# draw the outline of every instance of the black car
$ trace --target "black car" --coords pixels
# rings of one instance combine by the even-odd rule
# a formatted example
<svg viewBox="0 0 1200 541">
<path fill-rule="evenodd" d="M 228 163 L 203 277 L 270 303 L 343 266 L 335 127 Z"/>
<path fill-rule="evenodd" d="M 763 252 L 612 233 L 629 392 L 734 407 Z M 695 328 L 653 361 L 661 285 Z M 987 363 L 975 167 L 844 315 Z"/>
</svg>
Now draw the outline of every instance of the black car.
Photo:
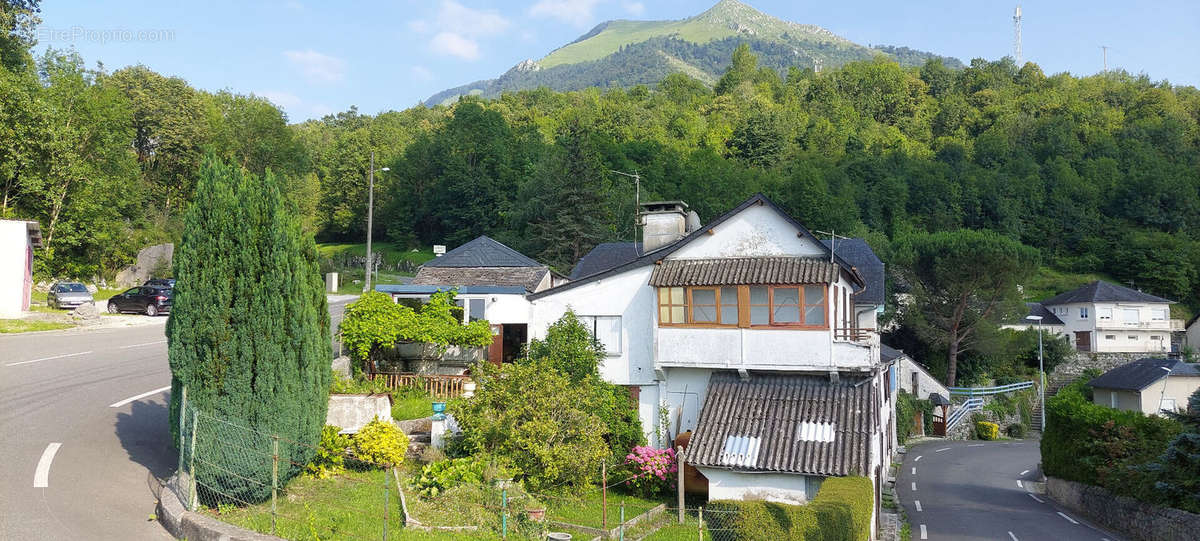
<svg viewBox="0 0 1200 541">
<path fill-rule="evenodd" d="M 131 312 L 140 312 L 150 316 L 154 316 L 163 313 L 169 313 L 172 301 L 172 290 L 168 288 L 155 286 L 139 286 L 130 289 L 109 299 L 107 308 L 110 313 Z"/>
<path fill-rule="evenodd" d="M 172 278 L 168 279 L 153 278 L 146 281 L 143 285 L 146 286 L 150 286 L 166 288 L 173 288 L 176 280 Z"/>
</svg>

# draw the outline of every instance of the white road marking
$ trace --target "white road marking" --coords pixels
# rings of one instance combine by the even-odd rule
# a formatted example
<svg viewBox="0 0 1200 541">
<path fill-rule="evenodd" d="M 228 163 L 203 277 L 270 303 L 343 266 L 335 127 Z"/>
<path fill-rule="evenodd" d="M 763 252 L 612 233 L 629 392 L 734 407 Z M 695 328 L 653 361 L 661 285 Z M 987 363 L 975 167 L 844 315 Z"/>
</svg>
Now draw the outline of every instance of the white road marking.
<svg viewBox="0 0 1200 541">
<path fill-rule="evenodd" d="M 911 490 L 916 492 L 917 488 L 916 482 L 912 482 L 911 486 Z"/>
<path fill-rule="evenodd" d="M 986 445 L 984 444 L 971 444 L 967 446 L 970 447 L 982 447 Z"/>
<path fill-rule="evenodd" d="M 6 364 L 6 366 L 14 366 L 27 364 L 50 360 L 84 355 L 92 353 L 92 351 L 87 351 L 83 352 L 67 354 L 19 362 Z"/>
<path fill-rule="evenodd" d="M 58 442 L 48 444 L 37 464 L 33 484 L 33 488 L 44 488 L 48 487 L 48 476 L 50 467 L 53 459 L 62 444 Z"/>
<path fill-rule="evenodd" d="M 169 385 L 164 387 L 143 393 L 123 400 L 110 405 L 109 407 L 112 408 L 120 407 L 137 400 L 169 390 L 172 387 Z"/>
<path fill-rule="evenodd" d="M 1021 480 L 1017 480 L 1016 482 L 1018 487 L 1020 488 L 1024 488 Z"/>
<path fill-rule="evenodd" d="M 912 470 L 912 475 L 916 476 L 916 467 L 913 467 Z"/>
<path fill-rule="evenodd" d="M 122 346 L 119 347 L 119 349 L 125 349 L 144 346 L 161 344 L 167 342 L 167 340 L 162 340 L 158 341 L 138 344 Z"/>
<path fill-rule="evenodd" d="M 934 452 L 938 452 L 939 453 L 945 451 L 950 450 L 950 448 L 940 448 L 942 449 L 938 449 Z"/>
<path fill-rule="evenodd" d="M 918 455 L 914 460 L 914 462 L 919 462 L 923 456 L 924 455 Z"/>
<path fill-rule="evenodd" d="M 1018 475 L 1024 476 L 1024 475 L 1028 474 L 1029 470 L 1024 470 Z"/>
<path fill-rule="evenodd" d="M 926 539 L 928 538 L 927 534 L 926 525 L 921 523 L 920 528 L 920 539 Z"/>
<path fill-rule="evenodd" d="M 1039 503 L 1044 503 L 1044 501 L 1039 498 L 1035 495 L 1031 493 L 1027 493 L 1029 496 Z"/>
<path fill-rule="evenodd" d="M 918 512 L 922 512 L 923 511 L 922 506 L 919 500 L 914 500 L 915 507 Z"/>
<path fill-rule="evenodd" d="M 1019 541 L 1017 537 L 1014 535 L 1012 531 L 1008 531 L 1008 534 L 1012 540 L 1013 541 Z"/>
<path fill-rule="evenodd" d="M 1061 512 L 1056 513 L 1059 515 L 1073 524 L 1074 524 L 1078 525 L 1079 523 L 1078 522 L 1067 515 Z"/>
</svg>

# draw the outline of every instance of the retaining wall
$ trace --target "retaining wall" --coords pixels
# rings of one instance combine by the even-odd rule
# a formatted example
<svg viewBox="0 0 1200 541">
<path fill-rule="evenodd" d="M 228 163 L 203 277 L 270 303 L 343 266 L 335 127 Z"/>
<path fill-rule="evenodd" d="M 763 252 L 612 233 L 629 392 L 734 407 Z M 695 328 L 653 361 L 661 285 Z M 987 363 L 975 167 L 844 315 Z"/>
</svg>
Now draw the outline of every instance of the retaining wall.
<svg viewBox="0 0 1200 541">
<path fill-rule="evenodd" d="M 1195 540 L 1200 529 L 1200 515 L 1172 508 L 1157 506 L 1129 498 L 1113 495 L 1103 488 L 1047 476 L 1046 493 L 1057 502 L 1099 524 L 1128 536 L 1132 539 L 1144 541 L 1188 541 Z"/>
</svg>

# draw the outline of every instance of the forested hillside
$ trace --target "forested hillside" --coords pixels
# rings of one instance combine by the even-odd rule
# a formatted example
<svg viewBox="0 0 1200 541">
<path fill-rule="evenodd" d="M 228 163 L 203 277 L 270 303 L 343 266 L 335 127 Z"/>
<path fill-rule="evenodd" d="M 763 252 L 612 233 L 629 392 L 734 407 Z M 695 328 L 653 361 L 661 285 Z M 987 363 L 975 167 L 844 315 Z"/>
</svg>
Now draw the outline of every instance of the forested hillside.
<svg viewBox="0 0 1200 541">
<path fill-rule="evenodd" d="M 1194 307 L 1200 304 L 1200 129 L 1200 92 L 1118 72 L 1088 77 L 1047 76 L 1034 64 L 976 60 L 963 70 L 952 70 L 935 61 L 910 69 L 884 59 L 856 62 L 820 73 L 796 68 L 781 77 L 775 69 L 760 67 L 747 47 L 735 51 L 730 69 L 712 87 L 683 74 L 671 74 L 661 84 L 624 90 L 524 91 L 492 100 L 466 99 L 452 107 L 419 107 L 371 116 L 351 111 L 290 126 L 282 112 L 261 97 L 193 90 L 185 81 L 135 66 L 110 72 L 89 68 L 71 53 L 53 52 L 35 61 L 19 46 L 22 57 L 4 53 L 0 92 L 0 214 L 41 221 L 48 248 L 37 252 L 38 276 L 110 276 L 146 243 L 177 238 L 201 159 L 210 152 L 259 173 L 269 168 L 289 182 L 291 201 L 321 240 L 356 241 L 365 236 L 366 174 L 371 150 L 390 171 L 376 175 L 375 240 L 399 245 L 456 244 L 485 233 L 565 271 L 596 242 L 633 238 L 634 190 L 631 180 L 608 171 L 640 172 L 642 199 L 684 199 L 707 221 L 755 192 L 764 192 L 811 228 L 865 236 L 886 260 L 892 243 L 914 232 L 965 228 L 995 231 L 1038 249 L 1042 264 L 1066 272 L 1100 272 Z"/>
</svg>

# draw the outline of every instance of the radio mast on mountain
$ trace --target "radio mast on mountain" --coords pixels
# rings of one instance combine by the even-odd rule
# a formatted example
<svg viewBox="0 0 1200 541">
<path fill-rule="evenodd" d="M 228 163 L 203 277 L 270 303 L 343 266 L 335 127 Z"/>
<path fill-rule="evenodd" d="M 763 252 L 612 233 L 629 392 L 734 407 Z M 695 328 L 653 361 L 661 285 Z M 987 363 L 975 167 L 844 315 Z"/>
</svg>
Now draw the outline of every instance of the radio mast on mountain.
<svg viewBox="0 0 1200 541">
<path fill-rule="evenodd" d="M 1022 14 L 1021 5 L 1016 6 L 1013 18 L 1014 30 L 1014 40 L 1013 49 L 1015 62 L 1018 68 L 1023 64 L 1022 58 L 1021 25 Z"/>
</svg>

